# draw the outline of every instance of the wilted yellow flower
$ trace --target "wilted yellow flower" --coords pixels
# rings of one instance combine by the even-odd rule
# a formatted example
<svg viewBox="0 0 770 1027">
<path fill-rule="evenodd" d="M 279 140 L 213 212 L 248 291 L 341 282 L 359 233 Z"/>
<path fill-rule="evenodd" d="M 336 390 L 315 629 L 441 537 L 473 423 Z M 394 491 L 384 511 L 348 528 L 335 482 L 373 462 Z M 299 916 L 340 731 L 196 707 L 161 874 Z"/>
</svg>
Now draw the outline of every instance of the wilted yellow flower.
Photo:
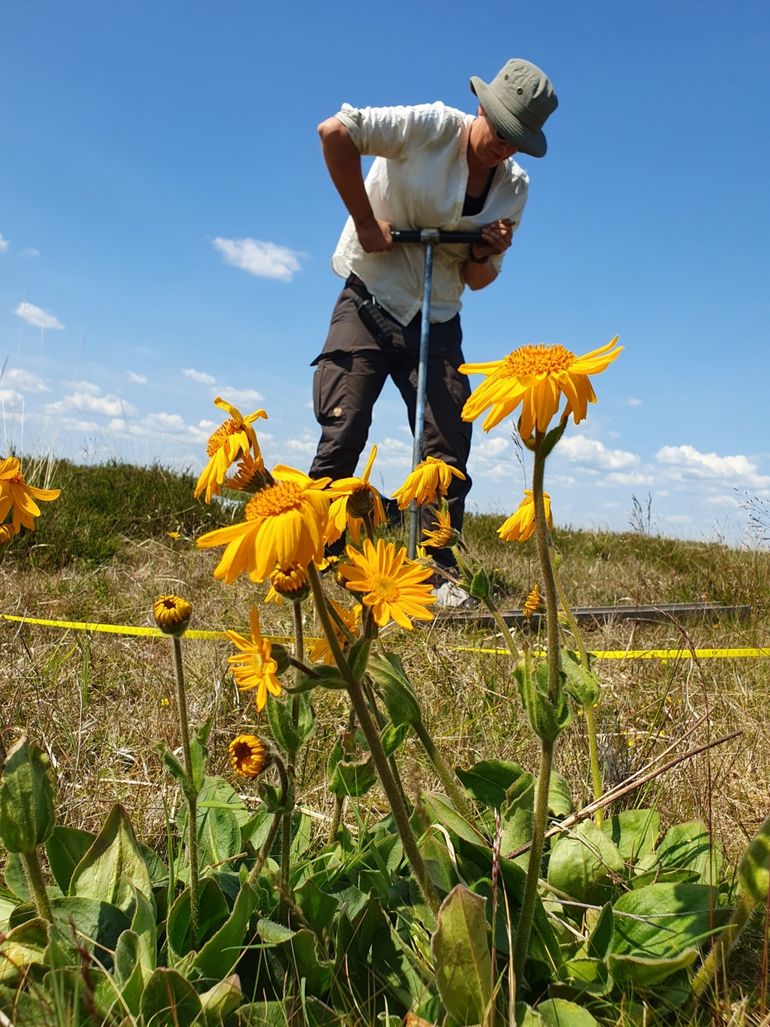
<svg viewBox="0 0 770 1027">
<path fill-rule="evenodd" d="M 229 468 L 239 457 L 252 451 L 257 459 L 262 459 L 255 432 L 251 426 L 254 421 L 260 418 L 267 419 L 266 411 L 260 409 L 244 417 L 239 410 L 220 397 L 214 400 L 215 405 L 229 414 L 229 418 L 210 436 L 207 447 L 207 453 L 210 459 L 199 478 L 194 494 L 195 499 L 205 491 L 204 502 L 209 503 L 213 495 L 219 494 Z"/>
<path fill-rule="evenodd" d="M 350 590 L 362 593 L 362 602 L 371 609 L 375 620 L 380 626 L 384 626 L 392 619 L 404 628 L 411 629 L 411 620 L 431 620 L 432 616 L 427 607 L 435 603 L 436 598 L 428 579 L 432 578 L 432 570 L 407 559 L 406 549 L 402 547 L 397 552 L 394 543 L 385 543 L 383 539 L 379 539 L 376 547 L 368 539 L 364 541 L 362 553 L 348 545 L 346 552 L 350 563 L 340 565 L 340 572 Z"/>
<path fill-rule="evenodd" d="M 453 476 L 463 481 L 467 477 L 458 469 L 437 458 L 428 457 L 414 468 L 400 488 L 392 496 L 397 500 L 399 509 L 405 510 L 414 499 L 419 506 L 435 502 L 437 494 L 445 496 L 450 486 Z"/>
<path fill-rule="evenodd" d="M 466 374 L 482 373 L 487 376 L 466 402 L 462 412 L 463 421 L 473 421 L 489 408 L 489 413 L 483 424 L 484 430 L 488 431 L 516 409 L 523 402 L 519 431 L 524 439 L 530 438 L 535 428 L 542 433 L 546 431 L 551 420 L 558 410 L 563 393 L 567 400 L 563 418 L 572 414 L 576 424 L 586 417 L 587 403 L 597 400 L 588 376 L 603 371 L 621 352 L 616 336 L 605 346 L 579 357 L 561 345 L 531 344 L 520 347 L 499 361 L 461 365 L 459 370 Z"/>
<path fill-rule="evenodd" d="M 525 490 L 524 498 L 515 512 L 502 524 L 497 533 L 501 540 L 523 542 L 531 538 L 535 531 L 536 521 L 534 495 L 531 490 Z M 553 527 L 550 498 L 549 494 L 544 492 L 543 497 L 547 523 L 549 528 Z"/>
<path fill-rule="evenodd" d="M 265 602 L 281 603 L 284 597 L 296 603 L 305 599 L 309 591 L 309 585 L 305 568 L 297 565 L 284 569 L 276 568 L 270 576 L 271 587 L 265 597 Z"/>
<path fill-rule="evenodd" d="M 192 605 L 184 598 L 171 594 L 159 596 L 153 603 L 153 613 L 156 624 L 164 633 L 178 637 L 185 633 L 192 613 Z"/>
<path fill-rule="evenodd" d="M 225 551 L 214 573 L 215 577 L 229 583 L 245 572 L 254 580 L 263 581 L 277 566 L 284 567 L 295 564 L 305 567 L 312 561 L 322 560 L 325 528 L 330 498 L 325 489 L 329 478 L 314 480 L 301 472 L 280 464 L 274 470 L 275 482 L 255 494 L 244 509 L 245 521 L 209 532 L 197 540 L 197 547 L 204 548 L 226 545 Z"/>
<path fill-rule="evenodd" d="M 277 676 L 278 665 L 272 656 L 272 648 L 270 642 L 262 638 L 257 607 L 253 607 L 250 615 L 251 639 L 246 638 L 233 630 L 225 633 L 240 652 L 227 658 L 237 686 L 241 691 L 255 690 L 255 705 L 259 712 L 265 707 L 269 693 L 276 696 L 281 693 L 281 686 Z"/>
<path fill-rule="evenodd" d="M 254 778 L 260 775 L 265 768 L 267 757 L 267 750 L 261 739 L 257 736 L 249 734 L 240 734 L 230 742 L 228 749 L 230 762 L 236 773 L 247 778 Z"/>
<path fill-rule="evenodd" d="M 530 618 L 540 609 L 542 598 L 536 582 L 526 599 L 523 608 L 523 614 L 526 618 Z"/>
<path fill-rule="evenodd" d="M 61 490 L 37 488 L 26 483 L 22 473 L 20 461 L 13 456 L 0 460 L 0 525 L 12 511 L 12 525 L 15 534 L 22 526 L 33 531 L 35 527 L 35 518 L 40 516 L 41 511 L 34 500 L 49 501 L 57 500 Z"/>
<path fill-rule="evenodd" d="M 430 531 L 423 529 L 423 535 L 422 542 L 424 547 L 431 548 L 446 548 L 454 544 L 457 536 L 450 522 L 450 517 L 448 509 L 439 509 L 436 511 L 435 530 Z"/>
<path fill-rule="evenodd" d="M 362 613 L 362 607 L 358 603 L 353 608 L 347 609 L 331 598 L 330 603 L 340 620 L 345 626 L 350 635 L 356 638 L 360 629 Z M 326 635 L 315 641 L 310 650 L 310 659 L 314 662 L 321 662 L 334 666 L 335 660 Z M 343 648 L 349 645 L 350 640 L 343 631 L 336 618 L 332 616 L 332 622 L 337 639 Z"/>
<path fill-rule="evenodd" d="M 333 499 L 330 507 L 326 533 L 326 541 L 333 544 L 348 527 L 354 544 L 359 544 L 364 513 L 370 514 L 374 528 L 385 521 L 385 513 L 379 492 L 369 484 L 369 477 L 377 452 L 377 447 L 373 446 L 363 474 L 361 478 L 351 477 L 333 481 L 328 490 Z"/>
</svg>

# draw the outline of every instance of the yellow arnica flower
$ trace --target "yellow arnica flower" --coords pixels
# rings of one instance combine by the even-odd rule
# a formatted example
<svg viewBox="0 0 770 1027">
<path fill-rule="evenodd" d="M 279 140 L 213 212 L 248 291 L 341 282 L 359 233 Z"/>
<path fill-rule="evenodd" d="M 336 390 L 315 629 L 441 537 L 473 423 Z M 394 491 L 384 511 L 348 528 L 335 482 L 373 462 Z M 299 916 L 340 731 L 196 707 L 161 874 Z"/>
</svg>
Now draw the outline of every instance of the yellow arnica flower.
<svg viewBox="0 0 770 1027">
<path fill-rule="evenodd" d="M 378 625 L 383 626 L 394 620 L 402 627 L 412 629 L 411 620 L 432 620 L 432 615 L 427 608 L 437 601 L 430 583 L 425 580 L 432 577 L 432 570 L 407 559 L 405 548 L 396 549 L 394 543 L 386 543 L 379 538 L 376 548 L 367 538 L 364 542 L 362 553 L 348 545 L 346 554 L 351 563 L 340 565 L 340 573 L 350 590 L 361 593 L 363 603 L 372 609 L 373 616 Z"/>
<path fill-rule="evenodd" d="M 418 464 L 408 476 L 402 486 L 393 494 L 398 503 L 399 509 L 403 510 L 407 508 L 414 499 L 419 506 L 435 502 L 437 494 L 445 496 L 450 486 L 453 476 L 464 481 L 466 476 L 458 469 L 437 458 L 429 457 Z"/>
<path fill-rule="evenodd" d="M 483 427 L 487 432 L 523 403 L 519 430 L 522 438 L 529 439 L 535 429 L 543 434 L 559 408 L 562 393 L 568 399 L 563 417 L 572 414 L 576 424 L 585 418 L 588 403 L 597 402 L 589 376 L 605 370 L 622 351 L 616 336 L 605 346 L 579 357 L 561 345 L 531 344 L 520 347 L 501 360 L 485 363 L 460 365 L 460 371 L 468 375 L 479 373 L 487 376 L 466 402 L 462 412 L 463 421 L 473 421 L 489 408 Z"/>
<path fill-rule="evenodd" d="M 524 604 L 522 613 L 525 617 L 530 618 L 538 611 L 541 605 L 542 599 L 538 585 L 535 583 Z"/>
<path fill-rule="evenodd" d="M 266 479 L 264 462 L 260 452 L 255 456 L 248 452 L 239 459 L 235 475 L 225 477 L 224 484 L 227 488 L 238 491 L 255 491 L 264 484 Z"/>
<path fill-rule="evenodd" d="M 363 607 L 359 604 L 349 610 L 331 598 L 330 603 L 340 620 L 345 626 L 350 635 L 355 639 L 358 635 L 360 628 Z M 314 643 L 310 650 L 310 659 L 314 662 L 322 662 L 332 666 L 336 663 L 327 638 L 323 636 Z M 335 617 L 331 617 L 337 639 L 343 648 L 350 644 L 350 640 L 342 630 Z"/>
<path fill-rule="evenodd" d="M 184 633 L 188 625 L 192 612 L 192 605 L 185 599 L 172 594 L 167 594 L 157 598 L 153 605 L 153 614 L 156 624 L 164 633 L 173 635 L 178 637 Z"/>
<path fill-rule="evenodd" d="M 309 585 L 305 567 L 295 566 L 284 569 L 278 568 L 270 575 L 271 586 L 263 601 L 279 604 L 286 598 L 294 602 L 299 602 L 305 599 L 309 591 Z"/>
<path fill-rule="evenodd" d="M 360 540 L 364 514 L 370 514 L 374 528 L 385 521 L 385 513 L 379 492 L 369 484 L 369 477 L 377 452 L 377 447 L 373 446 L 363 474 L 361 478 L 351 477 L 333 481 L 328 490 L 333 499 L 330 507 L 325 541 L 332 543 L 339 539 L 345 530 L 349 528 L 352 540 L 357 546 Z"/>
<path fill-rule="evenodd" d="M 272 648 L 270 642 L 262 638 L 257 607 L 253 607 L 250 614 L 251 638 L 248 639 L 234 631 L 227 631 L 226 634 L 240 652 L 227 658 L 237 686 L 241 691 L 255 690 L 255 705 L 259 712 L 265 707 L 269 693 L 276 696 L 281 693 L 281 686 L 277 676 L 277 664 L 272 655 Z"/>
<path fill-rule="evenodd" d="M 452 527 L 448 510 L 444 509 L 440 509 L 436 511 L 436 520 L 432 523 L 436 526 L 434 530 L 423 530 L 423 534 L 422 543 L 424 547 L 441 549 L 453 545 L 456 540 L 456 533 Z"/>
<path fill-rule="evenodd" d="M 267 419 L 266 411 L 260 409 L 244 417 L 239 410 L 220 397 L 214 400 L 215 405 L 229 414 L 229 418 L 209 438 L 207 449 L 209 460 L 198 480 L 194 494 L 195 498 L 205 492 L 204 501 L 209 504 L 213 496 L 219 494 L 229 468 L 240 456 L 252 450 L 256 459 L 262 459 L 252 423 L 259 418 Z"/>
<path fill-rule="evenodd" d="M 4 521 L 7 515 L 12 511 L 12 526 L 15 532 L 24 527 L 31 530 L 35 529 L 35 518 L 40 516 L 41 511 L 34 500 L 49 501 L 56 500 L 60 494 L 59 489 L 45 489 L 34 487 L 26 483 L 22 473 L 20 461 L 13 456 L 0 460 L 0 524 Z"/>
<path fill-rule="evenodd" d="M 513 515 L 506 520 L 498 530 L 497 534 L 502 541 L 513 541 L 524 542 L 531 538 L 534 533 L 536 525 L 536 517 L 534 499 L 534 493 L 530 490 L 525 490 L 524 498 Z M 548 528 L 553 528 L 550 495 L 544 492 L 543 497 Z"/>
<path fill-rule="evenodd" d="M 244 508 L 245 521 L 209 532 L 197 540 L 197 547 L 204 548 L 226 545 L 226 549 L 214 573 L 217 578 L 229 584 L 243 573 L 248 573 L 254 581 L 263 581 L 277 566 L 284 567 L 295 564 L 305 567 L 312 561 L 320 562 L 323 555 L 324 535 L 330 498 L 325 488 L 330 478 L 314 480 L 301 472 L 280 464 L 273 469 L 274 483 L 257 492 Z"/>
<path fill-rule="evenodd" d="M 240 734 L 230 742 L 228 749 L 230 762 L 236 773 L 247 778 L 254 778 L 260 775 L 265 768 L 267 757 L 267 750 L 261 739 L 257 736 L 249 734 Z"/>
</svg>

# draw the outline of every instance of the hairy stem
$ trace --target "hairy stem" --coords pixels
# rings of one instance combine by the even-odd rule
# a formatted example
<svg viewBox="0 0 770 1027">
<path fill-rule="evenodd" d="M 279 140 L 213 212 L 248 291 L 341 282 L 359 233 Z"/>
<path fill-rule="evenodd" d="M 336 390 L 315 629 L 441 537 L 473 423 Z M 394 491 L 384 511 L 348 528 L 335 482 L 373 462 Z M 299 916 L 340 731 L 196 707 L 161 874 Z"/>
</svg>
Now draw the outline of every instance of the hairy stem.
<svg viewBox="0 0 770 1027">
<path fill-rule="evenodd" d="M 42 872 L 38 851 L 34 849 L 31 853 L 24 853 L 20 854 L 27 881 L 32 891 L 38 916 L 47 921 L 52 921 L 52 912 Z"/>
<path fill-rule="evenodd" d="M 186 774 L 190 785 L 189 795 L 185 789 L 185 795 L 188 807 L 188 853 L 190 868 L 190 919 L 192 947 L 197 947 L 199 920 L 199 883 L 197 837 L 197 795 L 195 791 L 184 678 L 180 639 L 172 636 L 172 647 L 177 696 L 177 704 Z"/>
</svg>

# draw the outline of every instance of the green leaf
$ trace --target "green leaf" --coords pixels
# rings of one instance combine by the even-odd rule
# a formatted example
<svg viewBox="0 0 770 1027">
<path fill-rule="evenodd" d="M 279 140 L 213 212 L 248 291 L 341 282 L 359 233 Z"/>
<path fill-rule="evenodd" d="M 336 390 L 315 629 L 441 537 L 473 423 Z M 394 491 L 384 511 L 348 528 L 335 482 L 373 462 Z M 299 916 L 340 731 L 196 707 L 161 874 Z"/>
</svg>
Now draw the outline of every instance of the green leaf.
<svg viewBox="0 0 770 1027">
<path fill-rule="evenodd" d="M 97 959 L 106 966 L 111 965 L 113 953 L 120 935 L 130 928 L 130 920 L 125 911 L 110 903 L 95 898 L 69 895 L 56 897 L 50 901 L 54 920 L 51 938 L 69 954 L 72 962 L 80 963 L 82 951 L 93 951 Z"/>
<path fill-rule="evenodd" d="M 214 715 L 212 711 L 205 723 L 198 727 L 190 741 L 191 770 L 192 784 L 195 795 L 199 793 L 205 779 L 208 755 L 208 742 Z"/>
<path fill-rule="evenodd" d="M 189 778 L 184 767 L 174 754 L 169 751 L 163 753 L 163 762 L 166 768 L 172 776 L 177 782 L 188 802 L 194 801 L 197 794 L 196 790 Z"/>
<path fill-rule="evenodd" d="M 488 574 L 484 568 L 480 568 L 473 576 L 470 585 L 469 593 L 471 597 L 483 600 L 489 598 L 491 591 L 491 582 Z"/>
<path fill-rule="evenodd" d="M 14 928 L 0 939 L 0 984 L 11 984 L 20 978 L 28 967 L 34 964 L 45 965 L 45 950 L 48 944 L 49 925 L 42 919 L 34 918 Z"/>
<path fill-rule="evenodd" d="M 73 871 L 70 883 L 70 892 L 76 896 L 93 898 L 107 902 L 130 914 L 136 906 L 134 889 L 142 893 L 148 900 L 152 898 L 152 886 L 148 870 L 141 853 L 127 813 L 121 804 L 116 804 L 110 812 L 101 831 Z"/>
<path fill-rule="evenodd" d="M 478 843 L 481 837 L 478 831 L 461 816 L 448 801 L 446 797 L 438 793 L 425 793 L 422 797 L 422 805 L 431 822 L 438 822 L 453 834 L 472 843 Z"/>
<path fill-rule="evenodd" d="M 114 969 L 115 982 L 119 989 L 121 999 L 133 1017 L 139 1014 L 142 993 L 144 989 L 144 977 L 142 963 L 139 957 L 140 944 L 137 936 L 132 930 L 126 930 L 119 937 L 115 952 Z"/>
<path fill-rule="evenodd" d="M 397 726 L 404 724 L 417 725 L 421 720 L 421 710 L 416 696 L 399 657 L 388 652 L 372 656 L 369 665 L 369 673 L 383 699 L 392 723 Z"/>
<path fill-rule="evenodd" d="M 607 902 L 598 914 L 592 928 L 586 948 L 589 956 L 600 959 L 604 959 L 610 947 L 614 931 L 614 916 L 611 903 Z"/>
<path fill-rule="evenodd" d="M 351 672 L 356 680 L 360 681 L 367 669 L 367 665 L 371 646 L 371 639 L 365 637 L 356 640 L 347 652 L 347 659 Z"/>
<path fill-rule="evenodd" d="M 249 819 L 249 814 L 243 801 L 228 782 L 221 778 L 208 776 L 205 780 L 198 797 L 197 808 L 197 821 L 199 852 L 199 865 L 201 869 L 212 864 L 218 865 L 224 863 L 242 851 L 241 842 L 241 825 Z M 186 823 L 186 816 L 180 816 L 180 827 Z"/>
<path fill-rule="evenodd" d="M 738 870 L 738 877 L 740 888 L 744 893 L 752 898 L 755 903 L 766 901 L 770 884 L 770 817 L 767 817 L 745 851 Z"/>
<path fill-rule="evenodd" d="M 217 883 L 213 878 L 208 877 L 201 880 L 199 894 L 198 948 L 216 930 L 222 925 L 229 915 L 228 905 Z M 191 899 L 190 889 L 186 888 L 174 901 L 167 919 L 167 941 L 173 961 L 177 961 L 192 950 Z"/>
<path fill-rule="evenodd" d="M 552 772 L 549 779 L 548 802 L 548 809 L 552 814 L 558 818 L 563 818 L 567 816 L 572 812 L 573 804 L 569 785 L 566 779 L 556 772 Z"/>
<path fill-rule="evenodd" d="M 602 959 L 586 957 L 577 957 L 567 962 L 563 969 L 564 979 L 576 992 L 599 996 L 607 995 L 612 990 L 613 982 L 606 963 Z"/>
<path fill-rule="evenodd" d="M 612 891 L 611 880 L 613 874 L 619 874 L 623 869 L 623 860 L 616 847 L 605 834 L 590 821 L 585 821 L 567 836 L 562 836 L 552 849 L 548 870 L 548 883 L 580 903 L 598 903 L 606 901 Z"/>
<path fill-rule="evenodd" d="M 660 832 L 660 817 L 655 809 L 635 809 L 622 811 L 606 820 L 602 825 L 602 830 L 615 844 L 624 860 L 629 863 L 635 863 L 641 858 L 652 852 Z"/>
<path fill-rule="evenodd" d="M 687 870 L 698 883 L 716 886 L 719 882 L 722 858 L 720 849 L 713 843 L 706 825 L 698 820 L 673 826 L 669 829 L 658 847 L 656 853 L 660 864 L 667 869 Z"/>
<path fill-rule="evenodd" d="M 31 743 L 26 736 L 22 736 L 9 750 L 0 780 L 0 838 L 8 851 L 19 853 L 30 854 L 50 836 L 55 826 L 54 793 L 48 758 L 40 747 Z"/>
<path fill-rule="evenodd" d="M 534 732 L 544 741 L 554 741 L 570 721 L 570 713 L 563 685 L 564 674 L 560 672 L 554 699 L 550 699 L 549 668 L 547 661 L 539 661 L 532 669 L 527 663 L 519 664 L 514 671 L 522 701 Z"/>
<path fill-rule="evenodd" d="M 135 890 L 136 905 L 131 923 L 131 930 L 137 937 L 139 945 L 139 957 L 143 970 L 150 973 L 155 969 L 157 962 L 157 927 L 154 907 L 150 899 L 146 898 L 140 891 Z"/>
<path fill-rule="evenodd" d="M 205 980 L 220 980 L 232 971 L 239 959 L 245 946 L 245 937 L 250 917 L 255 907 L 256 899 L 253 889 L 244 881 L 230 916 L 222 926 L 205 944 L 196 957 L 193 964 Z"/>
<path fill-rule="evenodd" d="M 309 697 L 303 694 L 299 697 L 297 731 L 299 746 L 301 748 L 312 737 L 315 731 L 316 721 L 315 713 Z"/>
<path fill-rule="evenodd" d="M 201 994 L 200 998 L 204 1013 L 206 1027 L 219 1027 L 241 1003 L 244 997 L 240 985 L 240 979 L 235 973 L 220 981 L 207 991 Z"/>
<path fill-rule="evenodd" d="M 597 1027 L 597 1021 L 586 1009 L 572 1002 L 558 998 L 547 999 L 539 1004 L 536 1011 L 545 1027 Z"/>
<path fill-rule="evenodd" d="M 486 914 L 486 900 L 472 893 L 462 885 L 456 885 L 441 905 L 431 945 L 435 965 L 436 985 L 447 1013 L 460 1024 L 478 1024 L 484 1021 L 491 1003 L 491 961 Z"/>
<path fill-rule="evenodd" d="M 614 931 L 608 958 L 611 971 L 617 983 L 631 987 L 649 988 L 660 984 L 677 971 L 692 964 L 697 957 L 699 947 L 707 942 L 716 929 L 715 925 L 720 919 L 715 908 L 716 891 L 704 885 L 684 883 L 659 883 L 625 893 L 614 905 Z"/>
<path fill-rule="evenodd" d="M 515 808 L 511 811 L 506 811 L 503 817 L 503 828 L 501 844 L 501 851 L 505 854 L 513 853 L 523 846 L 529 844 L 532 839 L 534 818 L 533 810 L 524 808 Z M 529 853 L 526 851 L 513 858 L 513 862 L 525 868 L 529 865 Z"/>
<path fill-rule="evenodd" d="M 93 833 L 70 827 L 56 826 L 46 843 L 46 853 L 51 872 L 56 882 L 63 892 L 67 893 L 74 870 L 94 841 L 96 837 Z"/>
<path fill-rule="evenodd" d="M 601 684 L 598 677 L 590 669 L 586 669 L 577 654 L 567 649 L 561 649 L 561 663 L 564 674 L 564 686 L 568 694 L 582 707 L 593 707 L 598 703 L 601 696 Z"/>
<path fill-rule="evenodd" d="M 294 898 L 296 903 L 302 911 L 307 921 L 319 937 L 328 930 L 339 907 L 339 898 L 321 890 L 313 878 L 308 878 L 294 893 Z"/>
<path fill-rule="evenodd" d="M 547 433 L 540 444 L 540 453 L 543 460 L 548 457 L 561 438 L 565 430 L 568 419 L 565 417 L 558 425 Z"/>
<path fill-rule="evenodd" d="M 385 754 L 389 757 L 395 753 L 408 736 L 412 726 L 406 723 L 396 727 L 392 722 L 388 722 L 382 730 L 380 738 Z"/>
<path fill-rule="evenodd" d="M 519 764 L 506 760 L 492 759 L 478 762 L 467 770 L 456 768 L 456 775 L 474 798 L 491 808 L 501 808 L 507 797 L 508 790 L 520 781 L 523 776 L 529 776 Z"/>
<path fill-rule="evenodd" d="M 284 753 L 296 752 L 299 747 L 299 735 L 293 724 L 289 703 L 273 695 L 269 695 L 266 711 L 272 737 Z"/>
<path fill-rule="evenodd" d="M 146 985 L 141 1000 L 141 1014 L 143 1023 L 148 1027 L 192 1027 L 202 1015 L 201 1001 L 193 988 L 182 975 L 173 969 L 159 968 L 153 972 Z"/>
<path fill-rule="evenodd" d="M 339 797 L 351 796 L 358 797 L 365 794 L 375 784 L 377 777 L 371 754 L 360 755 L 344 752 L 342 740 L 338 739 L 332 749 L 327 764 L 327 785 L 330 791 Z"/>
</svg>

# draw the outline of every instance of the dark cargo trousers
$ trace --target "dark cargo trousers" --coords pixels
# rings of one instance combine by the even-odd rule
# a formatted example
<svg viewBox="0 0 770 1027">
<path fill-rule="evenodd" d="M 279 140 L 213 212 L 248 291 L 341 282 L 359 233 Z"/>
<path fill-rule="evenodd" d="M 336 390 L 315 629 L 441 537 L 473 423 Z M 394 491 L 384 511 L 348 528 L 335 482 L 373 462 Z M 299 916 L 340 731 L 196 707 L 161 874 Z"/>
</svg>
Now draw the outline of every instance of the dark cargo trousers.
<svg viewBox="0 0 770 1027">
<path fill-rule="evenodd" d="M 410 428 L 414 432 L 421 315 L 417 315 L 408 325 L 402 326 L 383 310 L 393 334 L 390 343 L 378 345 L 357 314 L 356 298 L 366 295 L 363 284 L 354 279 L 357 287 L 351 288 L 349 279 L 335 306 L 326 343 L 321 354 L 312 362 L 316 367 L 313 385 L 314 412 L 322 433 L 309 475 L 314 478 L 329 476 L 335 479 L 352 476 L 368 438 L 373 408 L 387 378 L 391 377 L 406 403 Z M 460 318 L 458 314 L 448 322 L 431 325 L 422 457 L 435 456 L 465 473 L 470 447 L 472 425 L 461 420 L 461 410 L 471 391 L 467 377 L 457 370 L 462 361 Z M 458 531 L 462 528 L 465 499 L 471 485 L 470 477 L 462 482 L 454 477 L 447 497 L 451 522 Z M 454 562 L 450 549 L 433 551 L 437 564 L 450 567 Z M 422 526 L 429 530 L 433 525 L 433 512 L 422 509 Z"/>
</svg>

